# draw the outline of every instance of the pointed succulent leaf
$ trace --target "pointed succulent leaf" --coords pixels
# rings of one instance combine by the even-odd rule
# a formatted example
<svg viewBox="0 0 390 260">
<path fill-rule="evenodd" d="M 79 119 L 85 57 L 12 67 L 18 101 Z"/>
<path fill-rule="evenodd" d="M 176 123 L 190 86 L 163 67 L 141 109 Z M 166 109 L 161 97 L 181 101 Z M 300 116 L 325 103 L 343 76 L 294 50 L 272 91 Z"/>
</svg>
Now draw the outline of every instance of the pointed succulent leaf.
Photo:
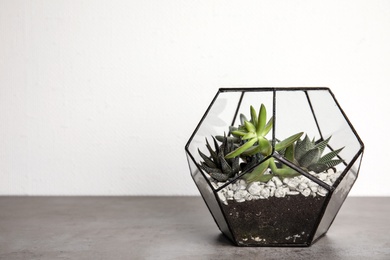
<svg viewBox="0 0 390 260">
<path fill-rule="evenodd" d="M 258 139 L 254 138 L 248 141 L 244 144 L 233 151 L 226 155 L 225 154 L 225 158 L 233 158 L 237 156 L 238 156 L 246 150 L 255 144 L 257 140 Z"/>
<path fill-rule="evenodd" d="M 254 168 L 252 172 L 245 175 L 244 176 L 244 177 L 249 183 L 257 181 L 266 182 L 270 180 L 273 176 L 274 175 L 269 174 L 265 175 L 264 173 L 265 173 L 269 165 L 269 159 L 260 164 Z"/>
<path fill-rule="evenodd" d="M 239 172 L 240 168 L 239 162 L 239 158 L 238 157 L 233 159 L 232 168 L 232 173 L 234 174 Z M 230 176 L 228 177 L 232 177 L 234 176 Z"/>
<path fill-rule="evenodd" d="M 321 155 L 322 153 L 326 147 L 331 137 L 328 138 L 320 142 L 313 147 L 320 149 Z"/>
<path fill-rule="evenodd" d="M 303 145 L 306 151 L 313 149 L 315 145 L 314 140 L 314 138 L 312 142 L 307 135 L 306 135 L 303 141 Z"/>
<path fill-rule="evenodd" d="M 225 134 L 224 137 L 221 147 L 220 147 L 222 151 L 222 153 L 220 152 L 219 156 L 221 153 L 222 155 L 222 156 L 227 153 L 231 151 L 229 151 L 229 146 L 227 145 L 229 145 Z"/>
<path fill-rule="evenodd" d="M 234 136 L 241 136 L 241 137 L 246 135 L 248 132 L 246 131 L 240 130 L 236 130 L 231 132 Z"/>
<path fill-rule="evenodd" d="M 261 136 L 262 131 L 263 132 L 266 122 L 266 115 L 267 117 L 266 109 L 264 105 L 265 104 L 261 104 L 261 105 L 258 117 L 258 123 L 256 127 L 256 131 L 258 136 Z"/>
<path fill-rule="evenodd" d="M 324 162 L 324 163 L 332 159 L 339 154 L 339 152 L 345 147 L 338 149 L 330 152 L 319 159 L 319 162 Z"/>
<path fill-rule="evenodd" d="M 216 135 L 215 138 L 217 140 L 220 142 L 223 142 L 224 136 L 218 135 Z"/>
<path fill-rule="evenodd" d="M 228 174 L 229 175 L 232 171 L 232 169 L 228 162 L 227 162 L 223 156 L 220 157 L 220 162 L 222 170 L 222 171 L 224 174 Z"/>
<path fill-rule="evenodd" d="M 333 167 L 337 165 L 338 165 L 338 164 L 343 162 L 343 160 L 339 159 L 334 159 L 336 160 L 331 160 L 324 163 L 329 167 L 327 168 L 329 168 Z"/>
<path fill-rule="evenodd" d="M 265 156 L 267 156 L 271 154 L 272 150 L 272 146 L 268 140 L 266 138 L 262 137 L 258 137 L 258 144 L 260 151 L 261 154 Z"/>
<path fill-rule="evenodd" d="M 285 165 L 284 165 L 280 168 L 277 167 L 275 162 L 273 158 L 271 158 L 270 161 L 270 168 L 273 174 L 278 176 L 283 179 L 284 178 L 288 177 L 292 177 L 299 176 L 300 174 L 291 168 Z"/>
<path fill-rule="evenodd" d="M 287 149 L 282 149 L 277 152 L 282 156 L 285 156 L 286 150 Z"/>
<path fill-rule="evenodd" d="M 318 148 L 314 148 L 310 150 L 303 156 L 302 157 L 298 162 L 301 167 L 305 167 L 306 168 L 310 165 L 315 162 L 318 162 L 318 160 L 320 156 L 320 151 Z"/>
<path fill-rule="evenodd" d="M 227 181 L 229 177 L 228 176 L 228 175 L 222 173 L 216 172 L 210 172 L 210 174 L 209 172 L 210 176 L 218 181 L 223 182 Z"/>
<path fill-rule="evenodd" d="M 329 168 L 326 164 L 322 163 L 315 163 L 310 165 L 306 168 L 310 171 L 313 171 L 317 173 L 320 173 L 325 171 Z"/>
<path fill-rule="evenodd" d="M 297 141 L 295 149 L 295 159 L 299 161 L 306 152 L 314 148 L 315 145 L 314 144 L 308 137 L 307 134 L 304 139 L 302 141 L 300 140 Z"/>
<path fill-rule="evenodd" d="M 287 167 L 286 168 L 282 168 L 277 170 L 277 172 L 275 172 L 275 175 L 282 179 L 286 178 L 290 178 L 295 177 L 300 175 L 300 173 L 291 168 Z"/>
<path fill-rule="evenodd" d="M 266 136 L 272 128 L 273 124 L 273 117 L 271 117 L 265 126 L 261 134 L 262 136 Z"/>
<path fill-rule="evenodd" d="M 246 140 L 251 139 L 256 137 L 256 134 L 252 132 L 250 132 L 248 133 L 242 137 L 242 140 Z"/>
<path fill-rule="evenodd" d="M 245 115 L 244 114 L 240 114 L 240 119 L 241 125 L 244 125 L 244 122 L 247 121 L 248 121 Z"/>
<path fill-rule="evenodd" d="M 205 171 L 208 173 L 213 172 L 217 172 L 222 173 L 222 169 L 221 171 L 220 169 L 207 166 L 204 162 L 201 162 L 200 167 Z"/>
<path fill-rule="evenodd" d="M 211 147 L 211 146 L 206 138 L 206 146 L 210 152 L 211 155 L 212 151 L 215 155 L 218 155 L 219 151 L 219 147 L 217 142 L 214 136 L 212 136 L 214 148 L 215 148 L 215 152 Z M 215 157 L 213 154 L 213 158 Z"/>
<path fill-rule="evenodd" d="M 303 143 L 303 141 L 299 139 L 298 139 L 295 146 L 295 159 L 298 160 L 306 153 L 306 150 L 304 150 Z"/>
<path fill-rule="evenodd" d="M 255 127 L 252 123 L 248 121 L 244 121 L 245 126 L 249 133 L 250 132 L 254 132 L 252 133 L 256 132 L 256 128 Z"/>
<path fill-rule="evenodd" d="M 219 147 L 216 139 L 217 137 L 214 138 L 213 136 L 213 140 L 215 149 L 215 152 L 218 156 L 219 151 Z M 223 141 L 223 136 L 221 141 L 222 143 Z"/>
<path fill-rule="evenodd" d="M 288 147 L 288 146 L 292 144 L 297 140 L 300 138 L 303 133 L 304 132 L 300 132 L 287 138 L 282 141 L 275 144 L 275 150 L 278 151 Z"/>
<path fill-rule="evenodd" d="M 294 144 L 290 144 L 285 150 L 284 157 L 291 162 L 294 162 Z"/>
<path fill-rule="evenodd" d="M 204 161 L 206 165 L 212 168 L 216 168 L 217 166 L 215 162 L 214 162 L 208 157 L 204 154 L 198 149 L 198 152 Z"/>
<path fill-rule="evenodd" d="M 218 156 L 216 152 L 212 149 L 208 143 L 209 142 L 207 142 L 206 146 L 209 151 L 210 155 L 210 157 L 209 158 L 213 160 L 211 161 L 217 162 L 218 160 Z"/>
<path fill-rule="evenodd" d="M 258 125 L 258 120 L 256 111 L 253 106 L 250 106 L 251 117 L 251 121 L 255 127 L 256 126 Z"/>
<path fill-rule="evenodd" d="M 259 145 L 255 145 L 249 148 L 244 152 L 240 155 L 245 156 L 251 156 L 261 152 L 261 147 Z"/>
<path fill-rule="evenodd" d="M 274 178 L 274 175 L 270 174 L 264 174 L 265 172 L 265 170 L 262 174 L 258 175 L 254 175 L 250 174 L 247 178 L 248 179 L 246 179 L 248 183 L 256 182 L 257 181 L 265 183 L 272 179 L 273 176 Z"/>
</svg>

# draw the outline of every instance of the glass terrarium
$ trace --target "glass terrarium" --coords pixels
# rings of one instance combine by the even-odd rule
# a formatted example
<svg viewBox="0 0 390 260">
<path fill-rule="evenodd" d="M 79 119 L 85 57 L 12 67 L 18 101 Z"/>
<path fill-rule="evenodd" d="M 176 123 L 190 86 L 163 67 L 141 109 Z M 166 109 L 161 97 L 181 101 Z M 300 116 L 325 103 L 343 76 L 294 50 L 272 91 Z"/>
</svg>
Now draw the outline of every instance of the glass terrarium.
<svg viewBox="0 0 390 260">
<path fill-rule="evenodd" d="M 185 147 L 191 175 L 216 223 L 223 234 L 237 246 L 309 246 L 327 232 L 357 178 L 364 148 L 361 140 L 329 88 L 224 88 L 219 89 Z"/>
</svg>

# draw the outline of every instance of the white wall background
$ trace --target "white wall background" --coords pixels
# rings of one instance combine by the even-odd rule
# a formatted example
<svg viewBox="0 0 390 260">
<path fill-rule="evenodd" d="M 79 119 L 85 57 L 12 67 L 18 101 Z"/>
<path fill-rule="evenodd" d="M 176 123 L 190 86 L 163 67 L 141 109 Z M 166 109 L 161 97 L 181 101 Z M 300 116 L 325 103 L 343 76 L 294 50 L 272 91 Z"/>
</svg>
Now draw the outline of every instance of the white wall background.
<svg viewBox="0 0 390 260">
<path fill-rule="evenodd" d="M 115 1 L 10 1 L 0 0 L 0 195 L 193 195 L 198 194 L 190 176 L 184 151 L 184 146 L 218 88 L 225 86 L 329 86 L 367 146 L 359 178 L 351 193 L 356 196 L 371 195 L 390 195 L 388 166 L 390 141 L 388 131 L 390 106 L 386 89 L 390 84 L 390 1 L 347 1 L 343 0 L 329 1 L 183 1 L 179 0 Z"/>
</svg>

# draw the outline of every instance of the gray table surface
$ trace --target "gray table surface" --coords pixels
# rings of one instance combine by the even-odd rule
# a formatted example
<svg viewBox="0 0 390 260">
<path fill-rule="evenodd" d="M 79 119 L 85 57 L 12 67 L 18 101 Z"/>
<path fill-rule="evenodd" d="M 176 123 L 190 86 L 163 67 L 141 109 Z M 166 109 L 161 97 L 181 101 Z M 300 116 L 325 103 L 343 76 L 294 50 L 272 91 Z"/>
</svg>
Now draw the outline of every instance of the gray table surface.
<svg viewBox="0 0 390 260">
<path fill-rule="evenodd" d="M 300 248 L 275 248 L 253 247 L 249 248 L 233 246 L 219 231 L 201 197 L 0 197 L 0 259 L 390 259 L 390 198 L 377 198 L 351 197 L 347 199 L 326 236 L 310 247 Z"/>
</svg>

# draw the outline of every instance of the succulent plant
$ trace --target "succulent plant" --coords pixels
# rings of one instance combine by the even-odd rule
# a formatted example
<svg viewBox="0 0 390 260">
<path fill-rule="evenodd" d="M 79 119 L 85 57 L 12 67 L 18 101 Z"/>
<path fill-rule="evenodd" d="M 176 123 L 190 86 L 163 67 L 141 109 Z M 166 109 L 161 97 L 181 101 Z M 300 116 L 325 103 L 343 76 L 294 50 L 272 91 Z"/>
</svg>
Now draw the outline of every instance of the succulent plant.
<svg viewBox="0 0 390 260">
<path fill-rule="evenodd" d="M 273 117 L 270 118 L 266 124 L 267 113 L 265 107 L 262 103 L 258 115 L 252 105 L 250 108 L 251 118 L 249 122 L 244 115 L 240 115 L 241 122 L 241 126 L 237 128 L 231 128 L 231 132 L 233 136 L 241 138 L 244 142 L 243 144 L 233 151 L 226 155 L 226 158 L 233 158 L 241 155 L 248 156 L 254 155 L 258 153 L 262 154 L 264 156 L 269 156 L 272 152 L 272 146 L 270 141 L 265 137 L 273 127 Z M 275 150 L 278 151 L 284 149 L 294 142 L 300 138 L 303 133 L 302 132 L 291 136 L 282 141 L 275 144 Z"/>
<path fill-rule="evenodd" d="M 287 171 L 284 169 L 277 169 L 275 164 L 273 158 L 270 158 L 253 168 L 257 164 L 272 153 L 272 142 L 265 137 L 269 133 L 273 126 L 273 118 L 271 117 L 266 124 L 267 114 L 265 106 L 262 104 L 260 107 L 258 114 L 252 105 L 250 108 L 251 119 L 249 121 L 242 113 L 240 116 L 241 125 L 237 128 L 231 126 L 230 130 L 232 137 L 241 140 L 242 144 L 233 151 L 226 155 L 225 158 L 235 158 L 239 156 L 246 162 L 243 170 L 254 168 L 249 174 L 244 175 L 244 177 L 248 182 L 257 181 L 267 181 L 277 174 L 280 176 L 286 176 L 290 177 L 298 175 L 300 173 Z M 275 144 L 275 151 L 285 150 L 301 137 L 304 132 L 300 132 L 280 141 Z M 271 167 L 274 169 L 273 174 L 265 174 L 267 169 Z"/>
<path fill-rule="evenodd" d="M 343 148 L 338 149 L 330 152 L 323 156 L 322 155 L 331 137 L 330 137 L 322 141 L 309 140 L 307 134 L 303 140 L 297 140 L 295 147 L 294 158 L 294 162 L 302 168 L 309 171 L 313 171 L 319 173 L 328 170 L 328 169 L 337 165 L 344 160 L 338 159 L 332 159 L 336 157 Z"/>
<path fill-rule="evenodd" d="M 219 136 L 213 137 L 214 145 L 214 151 L 206 138 L 206 146 L 210 154 L 208 157 L 198 149 L 198 151 L 203 160 L 199 166 L 208 173 L 213 178 L 218 181 L 224 182 L 241 172 L 250 171 L 250 172 L 242 176 L 249 182 L 257 181 L 266 182 L 276 175 L 282 179 L 288 177 L 292 177 L 300 175 L 300 173 L 286 165 L 278 163 L 276 158 L 269 156 L 273 153 L 271 141 L 266 138 L 273 126 L 273 120 L 272 116 L 266 123 L 267 115 L 265 106 L 261 104 L 258 114 L 252 105 L 250 108 L 251 119 L 249 121 L 242 113 L 240 116 L 241 125 L 238 127 L 230 127 L 231 136 Z M 334 159 L 343 148 L 332 151 L 322 157 L 322 155 L 331 137 L 325 140 L 320 141 L 310 140 L 307 134 L 303 140 L 300 139 L 303 133 L 303 131 L 275 143 L 274 150 L 291 162 L 307 171 L 322 172 L 342 162 L 342 159 Z M 218 145 L 217 139 L 222 144 Z"/>
<path fill-rule="evenodd" d="M 226 154 L 232 152 L 238 145 L 234 142 L 237 141 L 233 138 L 224 136 L 223 138 L 217 138 L 222 140 L 222 144 L 218 146 L 217 140 L 213 137 L 214 144 L 215 150 L 212 149 L 206 137 L 206 146 L 211 156 L 207 156 L 198 149 L 198 151 L 203 160 L 199 166 L 205 171 L 213 178 L 218 181 L 222 182 L 226 181 L 240 171 L 239 157 L 231 158 L 229 159 L 225 158 Z"/>
</svg>

